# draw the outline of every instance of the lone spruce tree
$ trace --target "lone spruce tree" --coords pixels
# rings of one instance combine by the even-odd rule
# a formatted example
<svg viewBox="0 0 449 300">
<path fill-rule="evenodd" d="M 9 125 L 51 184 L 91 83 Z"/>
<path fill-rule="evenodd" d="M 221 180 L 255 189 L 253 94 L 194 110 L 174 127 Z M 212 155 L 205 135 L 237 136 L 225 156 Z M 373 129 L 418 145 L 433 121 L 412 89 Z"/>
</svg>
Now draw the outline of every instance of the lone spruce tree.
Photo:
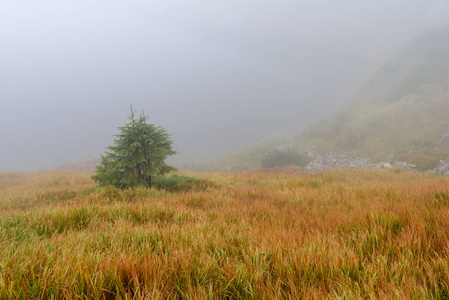
<svg viewBox="0 0 449 300">
<path fill-rule="evenodd" d="M 129 123 L 122 127 L 119 127 L 120 133 L 116 135 L 114 146 L 109 146 L 108 149 L 101 158 L 101 163 L 96 169 L 96 175 L 91 177 L 102 186 L 112 185 L 121 188 L 133 187 L 139 185 L 145 185 L 151 188 L 152 182 L 152 176 L 159 175 L 163 175 L 176 170 L 175 168 L 164 164 L 167 157 L 176 153 L 172 148 L 172 141 L 170 136 L 164 128 L 147 123 L 147 117 L 142 113 L 139 118 L 135 119 L 135 114 L 131 107 L 131 113 L 129 117 Z"/>
</svg>

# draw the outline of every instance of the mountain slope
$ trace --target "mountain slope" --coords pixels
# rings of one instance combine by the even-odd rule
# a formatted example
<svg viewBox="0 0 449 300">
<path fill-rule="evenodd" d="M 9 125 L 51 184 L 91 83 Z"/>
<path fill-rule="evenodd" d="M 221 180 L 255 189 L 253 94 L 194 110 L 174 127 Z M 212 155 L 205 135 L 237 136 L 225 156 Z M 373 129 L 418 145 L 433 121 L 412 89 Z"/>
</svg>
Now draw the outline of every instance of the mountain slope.
<svg viewBox="0 0 449 300">
<path fill-rule="evenodd" d="M 449 157 L 449 90 L 449 27 L 426 34 L 418 38 L 406 49 L 377 72 L 355 99 L 343 112 L 337 115 L 332 119 L 324 121 L 300 134 L 295 139 L 302 149 L 312 148 L 318 151 L 333 151 L 337 149 L 354 152 L 360 155 L 382 158 L 391 154 L 398 156 L 402 159 L 415 164 L 421 169 L 429 169 L 435 166 L 441 158 Z"/>
<path fill-rule="evenodd" d="M 370 103 L 360 107 L 353 108 L 349 111 L 329 121 L 325 121 L 300 134 L 297 139 L 300 144 L 304 142 L 309 145 L 322 148 L 329 151 L 337 147 L 367 155 L 378 155 L 384 152 L 398 154 L 411 151 L 426 150 L 441 146 L 440 142 L 443 135 L 449 132 L 449 85 L 425 85 L 399 100 L 387 103 Z"/>
<path fill-rule="evenodd" d="M 252 147 L 225 157 L 214 164 L 222 169 L 243 168 L 253 168 L 261 165 L 261 158 L 272 149 L 282 144 L 295 145 L 300 152 L 325 153 L 351 153 L 381 161 L 393 154 L 397 159 L 416 165 L 421 170 L 433 169 L 441 159 L 449 159 L 449 26 L 422 35 L 376 72 L 353 100 L 339 113 L 332 118 L 323 121 L 302 132 L 290 140 L 277 143 L 256 145 Z"/>
<path fill-rule="evenodd" d="M 432 84 L 436 86 L 448 84 L 449 75 L 449 26 L 444 28 L 439 29 L 423 34 L 417 38 L 407 47 L 400 52 L 375 73 L 357 98 L 356 100 L 361 106 L 368 102 L 383 103 L 398 101 L 424 85 Z"/>
</svg>

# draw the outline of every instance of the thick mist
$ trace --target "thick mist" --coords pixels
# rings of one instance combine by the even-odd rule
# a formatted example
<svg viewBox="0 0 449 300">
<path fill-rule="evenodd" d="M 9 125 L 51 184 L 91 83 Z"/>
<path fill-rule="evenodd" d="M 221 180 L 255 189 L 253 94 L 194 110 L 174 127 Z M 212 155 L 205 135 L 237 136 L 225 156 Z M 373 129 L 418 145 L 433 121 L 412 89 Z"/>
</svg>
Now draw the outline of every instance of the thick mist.
<svg viewBox="0 0 449 300">
<path fill-rule="evenodd" d="M 387 0 L 363 2 L 353 0 L 341 1 L 129 1 L 61 1 L 51 0 L 37 1 L 3 0 L 0 11 L 0 171 L 48 169 L 64 163 L 87 160 L 98 157 L 112 141 L 118 127 L 125 124 L 132 103 L 135 109 L 144 109 L 151 122 L 164 127 L 173 135 L 174 147 L 178 152 L 174 162 L 202 162 L 262 140 L 288 137 L 338 110 L 361 88 L 373 71 L 420 33 L 447 24 L 449 20 L 449 3 L 445 1 L 395 1 Z"/>
</svg>

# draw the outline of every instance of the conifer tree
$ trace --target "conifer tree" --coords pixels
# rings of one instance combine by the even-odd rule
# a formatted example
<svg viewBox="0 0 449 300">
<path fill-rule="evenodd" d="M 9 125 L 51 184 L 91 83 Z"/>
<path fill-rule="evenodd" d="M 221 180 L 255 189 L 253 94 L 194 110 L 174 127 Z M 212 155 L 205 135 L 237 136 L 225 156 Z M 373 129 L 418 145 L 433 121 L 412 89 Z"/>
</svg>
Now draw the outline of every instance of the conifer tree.
<svg viewBox="0 0 449 300">
<path fill-rule="evenodd" d="M 172 141 L 170 136 L 164 128 L 147 123 L 147 117 L 142 113 L 139 118 L 135 119 L 135 114 L 131 107 L 131 113 L 129 117 L 129 121 L 124 127 L 119 127 L 120 133 L 115 136 L 114 146 L 109 146 L 107 151 L 102 155 L 100 164 L 96 169 L 96 175 L 91 177 L 101 186 L 112 185 L 121 188 L 133 187 L 139 185 L 145 185 L 151 188 L 152 182 L 152 176 L 166 174 L 177 169 L 165 164 L 165 158 L 176 153 L 172 148 Z"/>
</svg>

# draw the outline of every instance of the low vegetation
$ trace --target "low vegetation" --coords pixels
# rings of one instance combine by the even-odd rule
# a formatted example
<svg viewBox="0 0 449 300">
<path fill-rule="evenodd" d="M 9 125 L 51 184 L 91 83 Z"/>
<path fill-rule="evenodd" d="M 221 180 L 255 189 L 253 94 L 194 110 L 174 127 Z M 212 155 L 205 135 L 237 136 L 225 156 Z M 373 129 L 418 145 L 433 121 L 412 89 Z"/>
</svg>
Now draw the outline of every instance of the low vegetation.
<svg viewBox="0 0 449 300">
<path fill-rule="evenodd" d="M 192 189 L 200 189 L 214 186 L 212 183 L 206 180 L 201 178 L 183 175 L 180 176 L 175 174 L 170 176 L 158 176 L 154 177 L 153 186 L 158 189 L 162 189 L 173 192 L 176 191 L 186 191 Z"/>
<path fill-rule="evenodd" d="M 281 150 L 277 149 L 274 149 L 270 151 L 262 157 L 261 164 L 262 168 L 269 168 L 281 166 L 295 165 L 296 166 L 305 167 L 310 161 L 310 157 L 306 154 L 300 153 L 295 149 L 290 149 Z"/>
<path fill-rule="evenodd" d="M 96 188 L 89 174 L 51 173 L 25 174 L 16 173 L 0 174 L 0 299 L 221 299 L 225 298 L 274 299 L 340 299 L 385 298 L 446 299 L 449 295 L 449 178 L 397 170 L 334 170 L 312 175 L 256 173 L 230 174 L 205 174 L 197 175 L 211 184 L 189 189 L 163 189 L 139 187 L 132 189 Z M 190 181 L 181 176 L 171 180 L 185 183 Z"/>
</svg>

